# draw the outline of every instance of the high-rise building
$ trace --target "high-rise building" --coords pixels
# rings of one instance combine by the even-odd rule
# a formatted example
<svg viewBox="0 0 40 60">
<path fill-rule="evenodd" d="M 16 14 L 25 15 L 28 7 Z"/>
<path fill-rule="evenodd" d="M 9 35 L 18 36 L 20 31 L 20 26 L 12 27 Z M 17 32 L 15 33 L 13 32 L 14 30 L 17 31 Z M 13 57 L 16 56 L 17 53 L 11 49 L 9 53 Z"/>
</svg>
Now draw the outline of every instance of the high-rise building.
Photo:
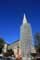
<svg viewBox="0 0 40 60">
<path fill-rule="evenodd" d="M 23 58 L 24 57 L 26 56 L 27 58 L 27 55 L 31 52 L 32 42 L 32 32 L 30 23 L 27 22 L 27 18 L 26 17 L 24 13 L 23 22 L 20 28 L 20 45 L 22 46 L 20 46 Z"/>
</svg>

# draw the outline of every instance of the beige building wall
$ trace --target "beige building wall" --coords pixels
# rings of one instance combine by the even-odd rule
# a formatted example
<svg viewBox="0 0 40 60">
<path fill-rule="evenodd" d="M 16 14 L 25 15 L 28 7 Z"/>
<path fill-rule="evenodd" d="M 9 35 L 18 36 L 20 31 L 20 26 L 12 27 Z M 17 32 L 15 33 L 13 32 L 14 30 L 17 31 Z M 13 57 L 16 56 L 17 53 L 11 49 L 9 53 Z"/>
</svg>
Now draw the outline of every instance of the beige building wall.
<svg viewBox="0 0 40 60">
<path fill-rule="evenodd" d="M 7 47 L 9 48 L 7 49 L 12 49 L 14 52 L 17 57 L 17 48 L 19 45 L 19 54 L 21 54 L 20 43 L 20 41 L 18 40 Z"/>
</svg>

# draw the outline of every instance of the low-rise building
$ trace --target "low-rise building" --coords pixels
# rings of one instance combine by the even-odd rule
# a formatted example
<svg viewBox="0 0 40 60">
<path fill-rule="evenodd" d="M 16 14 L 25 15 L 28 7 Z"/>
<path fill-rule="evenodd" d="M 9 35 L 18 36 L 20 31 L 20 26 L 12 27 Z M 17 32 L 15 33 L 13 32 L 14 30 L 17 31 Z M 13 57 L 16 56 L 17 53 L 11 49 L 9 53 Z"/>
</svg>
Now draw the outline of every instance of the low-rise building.
<svg viewBox="0 0 40 60">
<path fill-rule="evenodd" d="M 8 46 L 8 49 L 12 49 L 14 52 L 15 56 L 17 56 L 18 50 L 19 47 L 19 54 L 21 54 L 21 50 L 19 44 L 20 44 L 20 40 L 18 40 L 14 42 Z"/>
</svg>

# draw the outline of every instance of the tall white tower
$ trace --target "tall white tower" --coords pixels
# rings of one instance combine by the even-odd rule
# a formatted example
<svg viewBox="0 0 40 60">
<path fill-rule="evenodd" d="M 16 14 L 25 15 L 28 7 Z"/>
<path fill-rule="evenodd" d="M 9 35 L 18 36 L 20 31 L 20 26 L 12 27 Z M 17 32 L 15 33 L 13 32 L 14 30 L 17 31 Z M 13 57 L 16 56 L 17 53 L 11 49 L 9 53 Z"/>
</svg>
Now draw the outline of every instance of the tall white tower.
<svg viewBox="0 0 40 60">
<path fill-rule="evenodd" d="M 20 47 L 21 47 L 21 51 L 22 51 L 22 57 L 26 57 L 27 58 L 29 53 L 31 52 L 31 46 L 32 46 L 32 31 L 31 31 L 31 25 L 27 22 L 27 19 L 24 13 L 23 22 L 20 28 L 20 44 L 22 45 Z M 28 60 L 28 59 L 27 60 Z"/>
</svg>

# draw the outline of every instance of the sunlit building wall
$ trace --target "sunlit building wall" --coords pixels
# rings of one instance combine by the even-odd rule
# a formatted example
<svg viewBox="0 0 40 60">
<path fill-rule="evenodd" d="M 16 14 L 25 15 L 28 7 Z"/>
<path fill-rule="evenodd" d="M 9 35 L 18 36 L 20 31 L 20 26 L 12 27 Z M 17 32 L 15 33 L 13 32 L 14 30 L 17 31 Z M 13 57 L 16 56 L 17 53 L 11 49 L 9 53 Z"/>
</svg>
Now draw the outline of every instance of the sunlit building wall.
<svg viewBox="0 0 40 60">
<path fill-rule="evenodd" d="M 24 13 L 23 22 L 20 28 L 20 45 L 22 53 L 22 56 L 26 56 L 27 54 L 31 52 L 32 42 L 32 32 L 30 23 L 27 22 L 27 18 L 26 17 Z"/>
</svg>

